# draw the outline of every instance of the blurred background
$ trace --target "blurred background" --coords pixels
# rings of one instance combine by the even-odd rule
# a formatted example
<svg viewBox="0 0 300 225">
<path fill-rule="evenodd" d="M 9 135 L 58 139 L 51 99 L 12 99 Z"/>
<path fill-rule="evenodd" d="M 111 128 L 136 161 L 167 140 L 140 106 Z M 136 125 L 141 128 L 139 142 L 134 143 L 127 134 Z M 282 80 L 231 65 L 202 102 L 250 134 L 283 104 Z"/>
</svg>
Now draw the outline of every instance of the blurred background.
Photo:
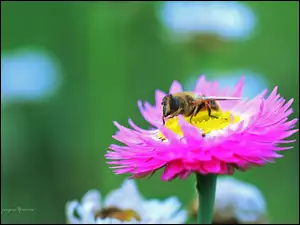
<svg viewBox="0 0 300 225">
<path fill-rule="evenodd" d="M 116 131 L 112 121 L 117 121 L 126 126 L 129 117 L 142 127 L 148 127 L 138 110 L 137 103 L 139 99 L 154 102 L 154 91 L 160 89 L 167 92 L 173 80 L 179 80 L 186 89 L 191 89 L 199 75 L 206 74 L 208 79 L 217 79 L 224 85 L 234 85 L 242 74 L 246 76 L 245 96 L 253 97 L 265 88 L 271 89 L 278 84 L 280 94 L 288 99 L 294 98 L 292 118 L 299 117 L 299 2 L 108 2 L 5 2 L 1 1 L 1 193 L 1 208 L 12 208 L 35 209 L 22 213 L 1 213 L 2 223 L 66 223 L 65 206 L 67 201 L 80 198 L 90 189 L 99 189 L 103 195 L 118 187 L 127 176 L 114 175 L 105 162 L 104 155 L 109 145 L 116 142 L 111 137 Z M 235 177 L 256 185 L 264 193 L 272 223 L 299 223 L 299 149 L 297 141 L 293 149 L 282 153 L 285 157 L 272 164 L 243 173 L 236 172 Z M 137 180 L 138 187 L 145 197 L 163 199 L 171 195 L 177 195 L 187 208 L 194 196 L 195 180 L 193 176 L 184 181 L 160 182 L 160 172 L 148 180 Z"/>
</svg>

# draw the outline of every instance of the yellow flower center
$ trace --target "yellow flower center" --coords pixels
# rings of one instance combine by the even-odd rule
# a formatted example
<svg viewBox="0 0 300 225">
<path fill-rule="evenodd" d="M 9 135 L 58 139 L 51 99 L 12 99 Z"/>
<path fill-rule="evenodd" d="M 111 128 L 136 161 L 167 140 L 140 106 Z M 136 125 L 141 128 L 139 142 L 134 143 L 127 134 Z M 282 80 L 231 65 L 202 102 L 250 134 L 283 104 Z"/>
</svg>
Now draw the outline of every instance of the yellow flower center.
<svg viewBox="0 0 300 225">
<path fill-rule="evenodd" d="M 201 130 L 202 130 L 205 135 L 209 133 L 214 130 L 218 130 L 223 129 L 232 124 L 236 123 L 240 121 L 240 117 L 236 115 L 234 115 L 230 112 L 228 111 L 224 112 L 221 110 L 216 111 L 212 111 L 211 118 L 208 114 L 208 111 L 204 110 L 206 111 L 200 111 L 197 115 L 193 117 L 191 121 L 190 120 L 190 116 L 186 117 L 185 115 L 184 118 L 185 120 L 190 123 L 190 122 L 195 126 Z M 178 122 L 178 117 L 176 116 L 177 117 L 169 118 L 164 125 L 175 133 L 181 136 L 183 136 L 183 134 Z M 159 137 L 164 140 L 165 139 L 164 135 L 160 132 L 159 133 Z"/>
<path fill-rule="evenodd" d="M 130 221 L 133 219 L 140 221 L 141 219 L 139 215 L 134 210 L 128 209 L 123 210 L 115 207 L 108 207 L 103 209 L 99 212 L 95 214 L 96 218 L 100 218 L 104 219 L 105 218 L 113 218 L 117 219 L 121 221 Z"/>
</svg>

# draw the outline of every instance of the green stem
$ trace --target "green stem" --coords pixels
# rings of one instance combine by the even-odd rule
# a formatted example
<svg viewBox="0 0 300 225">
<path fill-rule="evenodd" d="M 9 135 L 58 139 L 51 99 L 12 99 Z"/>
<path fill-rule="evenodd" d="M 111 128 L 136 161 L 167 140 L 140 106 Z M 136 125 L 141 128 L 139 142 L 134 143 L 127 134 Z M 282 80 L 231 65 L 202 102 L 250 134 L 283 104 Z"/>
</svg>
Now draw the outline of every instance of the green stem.
<svg viewBox="0 0 300 225">
<path fill-rule="evenodd" d="M 197 184 L 196 186 L 198 194 L 198 212 L 197 223 L 200 224 L 212 224 L 213 209 L 214 207 L 215 195 L 216 185 L 217 175 L 213 174 L 203 175 L 197 173 L 196 176 L 197 180 Z"/>
</svg>

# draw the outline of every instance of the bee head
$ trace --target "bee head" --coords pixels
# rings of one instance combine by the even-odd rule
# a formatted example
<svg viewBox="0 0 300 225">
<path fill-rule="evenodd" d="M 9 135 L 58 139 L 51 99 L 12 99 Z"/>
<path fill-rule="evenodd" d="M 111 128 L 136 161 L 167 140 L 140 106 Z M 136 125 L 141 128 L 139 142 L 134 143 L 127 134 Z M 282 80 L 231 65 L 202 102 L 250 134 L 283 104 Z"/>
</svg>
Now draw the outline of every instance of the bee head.
<svg viewBox="0 0 300 225">
<path fill-rule="evenodd" d="M 161 103 L 163 106 L 163 116 L 166 117 L 171 114 L 178 110 L 180 105 L 179 102 L 179 100 L 170 94 L 167 95 L 163 97 L 165 98 L 162 99 L 162 103 Z"/>
</svg>

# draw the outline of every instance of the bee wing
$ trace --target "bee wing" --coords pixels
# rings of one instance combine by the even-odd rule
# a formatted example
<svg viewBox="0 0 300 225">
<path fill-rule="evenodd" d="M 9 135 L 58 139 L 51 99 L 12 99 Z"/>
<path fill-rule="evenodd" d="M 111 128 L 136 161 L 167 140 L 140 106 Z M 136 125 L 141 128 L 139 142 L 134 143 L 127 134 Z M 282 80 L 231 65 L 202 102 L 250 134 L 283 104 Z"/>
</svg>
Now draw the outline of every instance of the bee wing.
<svg viewBox="0 0 300 225">
<path fill-rule="evenodd" d="M 229 97 L 213 96 L 201 96 L 198 98 L 205 100 L 215 100 L 219 101 L 224 100 L 241 100 L 244 98 L 236 97 Z"/>
</svg>

